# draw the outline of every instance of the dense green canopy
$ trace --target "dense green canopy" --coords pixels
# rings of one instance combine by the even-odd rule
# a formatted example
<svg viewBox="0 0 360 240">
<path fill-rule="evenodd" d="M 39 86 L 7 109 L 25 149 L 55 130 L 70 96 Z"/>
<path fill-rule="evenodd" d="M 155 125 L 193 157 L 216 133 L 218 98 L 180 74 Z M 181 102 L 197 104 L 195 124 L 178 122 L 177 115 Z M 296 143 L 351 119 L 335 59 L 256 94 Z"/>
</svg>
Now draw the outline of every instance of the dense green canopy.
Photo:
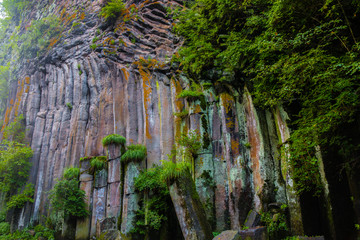
<svg viewBox="0 0 360 240">
<path fill-rule="evenodd" d="M 198 0 L 192 2 L 185 10 L 175 10 L 174 16 L 181 21 L 175 26 L 175 31 L 184 37 L 185 43 L 180 52 L 180 60 L 185 71 L 195 79 L 210 79 L 218 91 L 226 91 L 225 85 L 238 87 L 246 85 L 251 91 L 257 105 L 266 108 L 271 108 L 281 105 L 285 106 L 291 117 L 291 126 L 293 130 L 291 141 L 292 163 L 295 167 L 295 175 L 298 191 L 318 189 L 319 184 L 315 146 L 320 146 L 323 153 L 336 149 L 336 156 L 340 158 L 339 169 L 344 167 L 353 168 L 359 165 L 359 144 L 353 133 L 360 131 L 357 121 L 360 107 L 359 88 L 360 20 L 359 16 L 360 2 L 350 0 Z"/>
</svg>

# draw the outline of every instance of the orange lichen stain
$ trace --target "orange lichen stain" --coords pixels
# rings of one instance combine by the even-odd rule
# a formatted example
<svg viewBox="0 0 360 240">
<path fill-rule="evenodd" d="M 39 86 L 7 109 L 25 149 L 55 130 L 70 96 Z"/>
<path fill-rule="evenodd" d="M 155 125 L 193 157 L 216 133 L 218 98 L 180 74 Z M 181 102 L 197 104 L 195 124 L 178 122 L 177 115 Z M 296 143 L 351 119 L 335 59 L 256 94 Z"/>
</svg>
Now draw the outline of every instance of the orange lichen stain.
<svg viewBox="0 0 360 240">
<path fill-rule="evenodd" d="M 181 99 L 175 98 L 176 99 L 175 102 L 176 109 L 174 109 L 178 112 L 181 112 L 183 110 L 184 106 L 183 101 Z M 182 88 L 179 81 L 176 81 L 176 80 L 172 78 L 173 83 L 175 87 L 176 97 L 182 90 Z"/>
<path fill-rule="evenodd" d="M 10 101 L 11 106 L 12 105 L 14 104 L 14 100 L 12 98 Z"/>
<path fill-rule="evenodd" d="M 6 126 L 8 125 L 10 117 L 10 115 L 12 111 L 13 107 L 11 106 L 7 108 L 5 113 L 3 126 L 2 127 L 1 131 L 3 131 Z"/>
<path fill-rule="evenodd" d="M 31 87 L 27 86 L 25 92 L 25 93 L 29 93 L 30 88 Z"/>
<path fill-rule="evenodd" d="M 85 19 L 85 12 L 82 12 L 80 15 L 80 19 L 83 20 Z"/>
<path fill-rule="evenodd" d="M 234 157 L 239 156 L 239 142 L 237 140 L 231 139 L 231 146 L 232 152 Z"/>
<path fill-rule="evenodd" d="M 58 41 L 58 38 L 56 37 L 51 39 L 48 47 L 47 48 L 48 50 L 52 48 Z"/>
<path fill-rule="evenodd" d="M 229 129 L 233 128 L 235 125 L 235 123 L 234 123 L 232 118 L 231 117 L 227 117 L 226 120 L 226 127 Z"/>
<path fill-rule="evenodd" d="M 141 82 L 143 83 L 144 99 L 145 116 L 146 128 L 146 137 L 149 139 L 153 138 L 152 137 L 149 130 L 149 114 L 148 112 L 149 106 L 151 102 L 151 92 L 152 94 L 151 82 L 150 80 L 152 79 L 151 72 L 142 65 L 140 61 L 137 61 L 133 63 L 136 64 L 143 81 Z"/>
<path fill-rule="evenodd" d="M 129 72 L 125 69 L 127 68 L 122 68 L 121 70 L 123 73 L 125 80 L 128 81 L 130 73 L 129 75 Z"/>
<path fill-rule="evenodd" d="M 231 110 L 233 105 L 234 100 L 232 96 L 230 94 L 226 93 L 222 93 L 220 96 L 223 105 L 226 113 L 228 114 Z"/>
<path fill-rule="evenodd" d="M 200 113 L 201 111 L 201 106 L 199 104 L 195 106 L 194 113 Z"/>
<path fill-rule="evenodd" d="M 30 77 L 26 76 L 28 77 L 25 77 L 25 82 L 26 84 L 30 84 Z"/>
</svg>

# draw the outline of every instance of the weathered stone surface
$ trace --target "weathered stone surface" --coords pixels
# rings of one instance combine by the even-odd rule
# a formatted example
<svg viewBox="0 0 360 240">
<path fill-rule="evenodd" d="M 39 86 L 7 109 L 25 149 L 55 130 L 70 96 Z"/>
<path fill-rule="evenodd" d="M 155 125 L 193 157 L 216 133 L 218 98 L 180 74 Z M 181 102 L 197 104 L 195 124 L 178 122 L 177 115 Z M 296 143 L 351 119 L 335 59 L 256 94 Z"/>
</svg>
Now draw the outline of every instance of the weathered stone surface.
<svg viewBox="0 0 360 240">
<path fill-rule="evenodd" d="M 138 201 L 139 203 L 140 198 L 135 191 L 135 187 L 134 183 L 135 179 L 140 173 L 140 168 L 139 163 L 129 162 L 126 167 L 125 171 L 124 186 L 124 192 L 122 208 L 122 216 L 121 229 L 121 233 L 128 235 L 133 227 L 133 225 L 136 216 L 136 212 L 139 208 Z"/>
<path fill-rule="evenodd" d="M 204 240 L 212 238 L 211 228 L 206 218 L 206 215 L 201 202 L 196 191 L 195 185 L 189 173 L 185 176 L 182 176 L 171 185 L 169 189 L 170 190 L 170 194 L 181 229 L 185 240 Z"/>
<path fill-rule="evenodd" d="M 109 230 L 105 232 L 100 235 L 100 238 L 108 240 L 124 240 L 127 238 L 123 238 L 121 235 L 121 232 L 120 231 L 115 229 L 110 229 L 112 230 Z"/>
<path fill-rule="evenodd" d="M 94 187 L 97 188 L 102 188 L 107 186 L 108 175 L 107 170 L 103 169 L 101 170 L 96 172 L 95 177 L 95 183 Z"/>
<path fill-rule="evenodd" d="M 108 160 L 112 160 L 121 158 L 121 145 L 111 144 L 110 143 L 107 147 L 107 152 Z"/>
<path fill-rule="evenodd" d="M 120 182 L 121 180 L 121 162 L 119 158 L 117 159 L 108 161 L 108 183 Z"/>
<path fill-rule="evenodd" d="M 106 187 L 101 187 L 103 188 L 96 188 L 94 189 L 93 198 L 93 206 L 91 223 L 90 236 L 94 236 L 96 233 L 96 225 L 98 220 L 106 218 L 106 191 L 107 191 Z"/>
<path fill-rule="evenodd" d="M 79 179 L 82 183 L 83 182 L 93 181 L 94 179 L 93 175 L 86 173 L 84 173 L 80 175 Z"/>
<path fill-rule="evenodd" d="M 266 240 L 268 239 L 267 235 L 267 231 L 266 227 L 255 227 L 257 228 L 252 228 L 245 230 L 241 230 L 239 231 L 240 239 L 243 240 Z"/>
<path fill-rule="evenodd" d="M 254 227 L 259 226 L 261 219 L 261 217 L 259 213 L 258 214 L 255 210 L 251 210 L 253 211 L 250 211 L 248 216 L 245 222 L 245 226 L 249 228 L 253 228 Z"/>
<path fill-rule="evenodd" d="M 228 230 L 223 232 L 219 235 L 213 238 L 213 240 L 240 240 L 240 236 L 238 231 L 236 231 Z"/>
<path fill-rule="evenodd" d="M 107 232 L 109 230 L 115 230 L 117 227 L 116 221 L 116 217 L 111 217 L 109 218 L 99 219 L 96 224 L 96 236 L 99 237 L 100 237 L 101 234 Z"/>
<path fill-rule="evenodd" d="M 89 216 L 87 217 L 82 219 L 78 219 L 76 224 L 76 228 L 75 239 L 78 240 L 88 240 L 90 237 L 90 231 L 91 217 Z M 80 189 L 85 191 L 85 200 L 87 204 L 87 208 L 91 213 L 92 207 L 92 197 L 93 185 L 93 181 L 85 181 L 80 183 Z"/>
<path fill-rule="evenodd" d="M 121 205 L 121 182 L 114 182 L 108 184 L 107 195 L 107 201 L 106 216 L 109 217 L 118 217 L 120 213 Z"/>
</svg>

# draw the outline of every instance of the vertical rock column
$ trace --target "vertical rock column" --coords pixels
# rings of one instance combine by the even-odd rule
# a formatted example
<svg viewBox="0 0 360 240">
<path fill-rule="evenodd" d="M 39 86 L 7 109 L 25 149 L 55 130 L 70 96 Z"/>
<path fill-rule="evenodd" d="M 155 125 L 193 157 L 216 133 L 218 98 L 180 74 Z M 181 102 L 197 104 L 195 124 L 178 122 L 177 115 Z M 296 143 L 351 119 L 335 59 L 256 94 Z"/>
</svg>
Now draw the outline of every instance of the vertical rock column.
<svg viewBox="0 0 360 240">
<path fill-rule="evenodd" d="M 106 168 L 96 172 L 93 196 L 93 207 L 92 211 L 91 232 L 91 236 L 94 236 L 96 233 L 96 225 L 98 221 L 105 218 L 106 216 L 106 209 L 107 203 L 106 205 L 107 197 L 107 178 L 108 180 L 107 174 L 108 176 Z"/>
<path fill-rule="evenodd" d="M 90 159 L 86 159 L 86 160 L 80 162 L 80 169 L 81 173 L 80 178 L 80 189 L 84 190 L 86 194 L 85 199 L 89 212 L 92 208 L 92 202 L 93 180 L 93 175 L 92 175 L 88 173 L 88 169 L 90 168 Z M 75 238 L 77 240 L 86 240 L 90 239 L 90 228 L 91 218 L 90 216 L 86 217 L 87 218 L 77 220 Z"/>
<path fill-rule="evenodd" d="M 195 185 L 189 173 L 186 175 L 182 176 L 172 184 L 169 188 L 171 197 L 182 232 L 185 240 L 205 240 L 212 239 L 211 228 L 206 218 L 206 214 L 200 201 L 198 193 L 196 191 Z"/>
<path fill-rule="evenodd" d="M 302 221 L 301 207 L 299 198 L 296 194 L 292 177 L 292 172 L 290 167 L 290 163 L 288 161 L 288 154 L 287 148 L 290 146 L 286 143 L 290 137 L 290 132 L 287 126 L 286 121 L 288 117 L 284 110 L 279 107 L 275 113 L 275 120 L 278 132 L 279 142 L 284 145 L 283 151 L 281 155 L 281 165 L 282 173 L 286 186 L 287 199 L 289 208 L 290 216 L 290 220 L 291 230 L 293 234 L 299 235 L 303 235 L 304 233 Z"/>
<path fill-rule="evenodd" d="M 107 218 L 116 217 L 120 216 L 121 202 L 121 145 L 110 144 L 108 147 L 108 177 L 107 182 L 108 180 L 107 193 L 107 201 L 106 216 Z"/>
<path fill-rule="evenodd" d="M 126 164 L 125 170 L 124 187 L 123 203 L 122 205 L 121 228 L 121 232 L 126 235 L 129 235 L 131 230 L 133 227 L 136 215 L 136 211 L 140 208 L 139 207 L 138 203 L 140 199 L 139 195 L 135 191 L 135 178 L 139 176 L 140 172 L 140 163 L 134 162 L 130 162 Z"/>
</svg>

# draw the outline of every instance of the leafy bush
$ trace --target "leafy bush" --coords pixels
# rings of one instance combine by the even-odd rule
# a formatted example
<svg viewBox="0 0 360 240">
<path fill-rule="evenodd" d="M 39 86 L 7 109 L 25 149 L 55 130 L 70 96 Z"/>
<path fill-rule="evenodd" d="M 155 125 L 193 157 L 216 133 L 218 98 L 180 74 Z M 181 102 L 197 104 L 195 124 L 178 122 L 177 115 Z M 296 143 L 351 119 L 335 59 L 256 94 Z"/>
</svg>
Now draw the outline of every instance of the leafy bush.
<svg viewBox="0 0 360 240">
<path fill-rule="evenodd" d="M 78 179 L 80 174 L 80 169 L 78 168 L 67 168 L 66 170 L 65 168 L 64 174 L 64 178 L 68 180 L 74 179 Z"/>
<path fill-rule="evenodd" d="M 188 98 L 193 100 L 198 99 L 203 96 L 204 96 L 204 93 L 203 92 L 188 90 L 184 90 L 178 94 L 177 97 L 178 98 Z"/>
<path fill-rule="evenodd" d="M 90 164 L 94 172 L 104 169 L 107 167 L 107 160 L 106 156 L 97 156 L 99 157 L 95 157 L 91 159 Z"/>
<path fill-rule="evenodd" d="M 85 192 L 79 188 L 79 183 L 78 179 L 68 177 L 74 177 L 78 170 L 68 170 L 66 171 L 67 177 L 64 176 L 63 180 L 59 180 L 51 191 L 49 196 L 52 207 L 56 214 L 54 215 L 61 214 L 63 218 L 80 218 L 88 216 L 88 211 L 86 207 L 85 198 Z"/>
<path fill-rule="evenodd" d="M 145 159 L 147 154 L 147 150 L 145 146 L 143 145 L 137 144 L 139 145 L 130 145 L 127 147 L 127 151 L 122 155 L 121 160 L 122 161 L 126 163 L 132 161 L 137 161 L 137 162 L 141 161 Z"/>
<path fill-rule="evenodd" d="M 55 240 L 54 235 L 54 231 L 41 225 L 37 225 L 34 229 L 26 228 L 20 231 L 19 230 L 11 234 L 8 230 L 8 232 L 0 235 L 0 240 L 20 240 L 18 239 L 25 240 L 35 240 L 42 239 L 51 240 Z M 30 230 L 34 230 L 35 231 L 35 235 L 30 234 Z M 4 224 L 5 230 L 8 223 L 0 223 L 0 225 Z"/>
<path fill-rule="evenodd" d="M 200 134 L 199 135 L 198 131 L 193 130 L 195 131 L 190 131 L 188 134 L 182 133 L 180 137 L 176 139 L 176 142 L 181 146 L 185 147 L 186 151 L 185 150 L 186 156 L 186 158 L 190 160 L 191 158 L 195 158 L 199 150 L 201 149 L 202 145 Z"/>
<path fill-rule="evenodd" d="M 5 235 L 10 233 L 10 224 L 7 222 L 1 222 L 0 225 L 0 235 Z"/>
<path fill-rule="evenodd" d="M 99 15 L 105 19 L 112 18 L 118 17 L 117 16 L 125 10 L 125 2 L 124 4 L 122 0 L 110 0 L 101 10 Z"/>
<path fill-rule="evenodd" d="M 33 152 L 31 148 L 19 143 L 13 142 L 3 141 L 0 150 L 0 191 L 5 192 L 14 192 L 21 187 L 27 182 L 31 165 L 30 161 L 29 161 L 33 154 Z"/>
<path fill-rule="evenodd" d="M 126 139 L 122 136 L 118 134 L 112 134 L 110 135 L 109 135 L 103 138 L 102 141 L 103 146 L 108 146 L 109 144 L 124 145 L 125 145 L 126 141 Z"/>
<path fill-rule="evenodd" d="M 289 236 L 289 229 L 287 225 L 287 221 L 285 213 L 276 213 L 273 217 L 270 212 L 264 212 L 262 213 L 261 214 L 261 220 L 265 225 L 267 228 L 269 239 L 272 240 L 284 239 L 285 237 Z"/>
<path fill-rule="evenodd" d="M 15 195 L 11 196 L 8 202 L 7 203 L 7 207 L 8 209 L 15 208 L 21 208 L 28 202 L 34 203 L 34 199 L 33 198 L 35 190 L 33 184 L 30 183 L 26 185 L 25 188 L 22 193 Z"/>
<path fill-rule="evenodd" d="M 136 213 L 136 221 L 133 228 L 131 232 L 140 234 L 145 235 L 152 231 L 159 231 L 163 223 L 167 221 L 167 214 L 169 207 L 169 203 L 171 202 L 169 193 L 168 188 L 166 184 L 162 179 L 161 175 L 162 171 L 162 167 L 158 167 L 160 166 L 143 171 L 135 180 L 135 188 L 144 194 L 144 197 L 141 202 L 141 207 Z"/>
<path fill-rule="evenodd" d="M 3 133 L 3 139 L 5 139 L 9 141 L 13 141 L 19 143 L 25 143 L 25 121 L 23 116 L 22 114 L 20 115 L 14 119 L 14 121 L 10 123 L 4 128 Z"/>
<path fill-rule="evenodd" d="M 171 161 L 162 161 L 162 165 L 161 178 L 164 182 L 170 183 L 183 175 L 187 172 L 190 172 L 191 166 L 191 165 L 189 162 L 185 161 L 180 161 L 175 163 Z"/>
</svg>

